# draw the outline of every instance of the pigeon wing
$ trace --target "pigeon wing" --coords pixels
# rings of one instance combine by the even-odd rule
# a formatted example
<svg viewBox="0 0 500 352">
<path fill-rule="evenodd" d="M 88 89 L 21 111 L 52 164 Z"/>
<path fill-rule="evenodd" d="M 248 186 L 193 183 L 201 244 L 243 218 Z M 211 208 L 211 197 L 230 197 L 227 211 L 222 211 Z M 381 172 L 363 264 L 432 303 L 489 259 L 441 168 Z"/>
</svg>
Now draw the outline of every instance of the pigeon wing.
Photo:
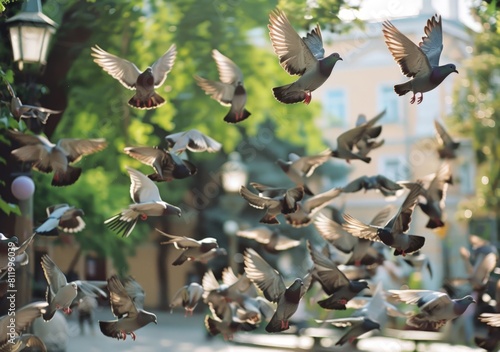
<svg viewBox="0 0 500 352">
<path fill-rule="evenodd" d="M 157 201 L 161 199 L 158 188 L 147 176 L 136 170 L 129 167 L 126 168 L 129 173 L 131 181 L 130 194 L 132 199 L 137 203 L 153 202 Z"/>
<path fill-rule="evenodd" d="M 243 75 L 239 67 L 231 60 L 227 57 L 222 54 L 217 50 L 214 49 L 212 52 L 212 55 L 216 63 L 219 74 L 220 79 L 222 83 L 229 84 L 235 86 L 239 83 L 243 83 Z"/>
<path fill-rule="evenodd" d="M 117 317 L 121 318 L 125 316 L 132 318 L 138 314 L 137 309 L 134 304 L 131 298 L 127 293 L 123 285 L 116 275 L 115 275 L 108 279 L 108 289 L 110 293 L 110 302 L 113 314 Z"/>
<path fill-rule="evenodd" d="M 136 81 L 141 72 L 134 63 L 109 53 L 97 46 L 91 48 L 93 52 L 91 54 L 94 58 L 94 60 L 102 69 L 120 82 L 125 87 L 132 90 L 136 89 Z"/>
<path fill-rule="evenodd" d="M 60 269 L 52 260 L 48 255 L 43 255 L 41 259 L 41 263 L 44 274 L 47 282 L 55 294 L 58 289 L 67 285 L 67 280 L 65 275 Z"/>
<path fill-rule="evenodd" d="M 441 16 L 434 16 L 428 20 L 426 25 L 424 28 L 424 32 L 426 36 L 422 37 L 422 42 L 418 43 L 420 47 L 427 57 L 431 67 L 435 67 L 439 66 L 439 61 L 441 53 L 443 48 L 443 44 L 442 25 Z"/>
<path fill-rule="evenodd" d="M 76 139 L 66 138 L 64 139 L 60 139 L 57 144 L 60 147 L 66 152 L 69 162 L 75 162 L 79 160 L 82 156 L 94 153 L 102 150 L 108 145 L 104 138 L 94 139 Z"/>
<path fill-rule="evenodd" d="M 176 45 L 172 44 L 168 50 L 156 61 L 152 64 L 152 71 L 154 79 L 154 87 L 157 88 L 163 84 L 167 77 L 167 75 L 171 70 L 174 64 L 177 52 L 176 51 Z"/>
</svg>

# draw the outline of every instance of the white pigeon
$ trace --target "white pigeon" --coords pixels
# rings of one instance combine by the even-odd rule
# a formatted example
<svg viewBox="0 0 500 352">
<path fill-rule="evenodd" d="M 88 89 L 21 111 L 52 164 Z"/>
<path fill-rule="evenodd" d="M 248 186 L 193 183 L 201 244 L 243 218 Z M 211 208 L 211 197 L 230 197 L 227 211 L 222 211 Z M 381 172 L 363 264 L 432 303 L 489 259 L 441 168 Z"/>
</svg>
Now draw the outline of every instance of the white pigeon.
<svg viewBox="0 0 500 352">
<path fill-rule="evenodd" d="M 48 218 L 34 231 L 38 234 L 45 235 L 57 235 L 57 228 L 58 228 L 67 233 L 76 233 L 82 231 L 86 225 L 82 218 L 84 213 L 81 209 L 77 209 L 73 206 L 69 206 L 68 204 L 60 204 L 52 206 L 46 208 Z"/>
<path fill-rule="evenodd" d="M 195 129 L 190 130 L 176 133 L 168 135 L 165 138 L 169 145 L 172 151 L 178 154 L 182 153 L 186 149 L 192 152 L 208 152 L 212 153 L 221 150 L 222 144 L 216 141 L 212 138 Z"/>
<path fill-rule="evenodd" d="M 197 83 L 206 93 L 221 104 L 226 106 L 230 104 L 231 108 L 223 120 L 229 123 L 238 123 L 248 118 L 251 114 L 245 108 L 247 96 L 243 83 L 243 75 L 239 67 L 231 60 L 214 49 L 212 55 L 216 63 L 219 74 L 220 81 L 214 81 L 195 76 Z"/>
<path fill-rule="evenodd" d="M 179 256 L 171 265 L 177 266 L 182 264 L 187 261 L 192 261 L 199 260 L 199 257 L 209 252 L 218 247 L 217 239 L 211 237 L 207 237 L 200 240 L 195 240 L 195 239 L 183 236 L 175 236 L 167 234 L 157 229 L 158 232 L 169 239 L 168 241 L 162 242 L 159 244 L 174 244 L 176 249 L 181 250 L 181 254 Z"/>
<path fill-rule="evenodd" d="M 161 199 L 158 188 L 155 183 L 142 173 L 132 168 L 126 167 L 131 179 L 130 195 L 134 203 L 129 205 L 127 209 L 122 210 L 122 212 L 106 220 L 104 223 L 119 234 L 121 233 L 123 237 L 128 237 L 137 223 L 139 219 L 145 220 L 150 216 L 176 215 L 181 217 L 181 209 L 166 202 Z"/>
<path fill-rule="evenodd" d="M 439 61 L 443 46 L 442 25 L 441 16 L 436 15 L 428 20 L 424 30 L 425 34 L 418 46 L 402 33 L 389 21 L 383 22 L 383 32 L 386 43 L 394 59 L 399 65 L 403 74 L 412 79 L 404 83 L 393 86 L 395 91 L 399 95 L 404 95 L 409 92 L 413 92 L 413 96 L 410 101 L 411 105 L 415 102 L 416 96 L 419 92 L 421 96 L 417 98 L 417 104 L 421 103 L 423 99 L 423 93 L 430 91 L 437 87 L 447 76 L 453 72 L 458 73 L 455 64 L 448 64 L 439 66 Z"/>
<path fill-rule="evenodd" d="M 92 139 L 83 139 L 65 138 L 61 139 L 55 144 L 51 143 L 48 139 L 40 135 L 36 135 L 26 134 L 16 131 L 9 130 L 10 135 L 17 141 L 21 143 L 21 147 L 16 149 L 11 152 L 15 157 L 24 162 L 33 163 L 33 168 L 38 171 L 44 173 L 48 173 L 55 172 L 51 184 L 54 186 L 65 186 L 70 185 L 76 182 L 80 176 L 83 169 L 69 165 L 80 160 L 83 156 L 103 150 L 107 144 L 104 138 Z"/>
<path fill-rule="evenodd" d="M 136 91 L 135 95 L 128 101 L 129 106 L 139 109 L 152 109 L 157 108 L 165 103 L 165 99 L 155 92 L 155 89 L 160 87 L 165 81 L 174 64 L 176 56 L 176 47 L 173 43 L 168 50 L 157 60 L 149 67 L 145 71 L 141 72 L 134 63 L 109 53 L 97 46 L 91 48 L 94 61 L 106 72 L 119 81 L 125 88 Z"/>
</svg>

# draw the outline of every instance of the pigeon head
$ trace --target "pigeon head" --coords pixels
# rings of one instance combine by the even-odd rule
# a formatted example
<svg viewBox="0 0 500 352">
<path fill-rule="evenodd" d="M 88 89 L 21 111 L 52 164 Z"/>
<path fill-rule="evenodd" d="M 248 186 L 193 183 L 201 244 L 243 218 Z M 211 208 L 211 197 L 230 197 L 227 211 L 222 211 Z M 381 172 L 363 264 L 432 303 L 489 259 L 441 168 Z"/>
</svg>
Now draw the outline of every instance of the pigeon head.
<svg viewBox="0 0 500 352">
<path fill-rule="evenodd" d="M 354 281 L 350 282 L 350 289 L 354 292 L 358 293 L 367 288 L 368 288 L 368 282 L 364 280 L 359 280 L 361 281 Z"/>
<path fill-rule="evenodd" d="M 164 211 L 165 214 L 169 214 L 176 215 L 179 217 L 181 217 L 182 213 L 181 209 L 175 206 L 169 205 L 168 205 Z"/>
<path fill-rule="evenodd" d="M 449 74 L 454 73 L 452 72 L 458 73 L 458 69 L 457 71 L 455 64 L 446 64 L 446 65 L 435 67 L 432 71 L 431 75 L 430 76 L 430 81 L 435 84 L 440 84 Z"/>
<path fill-rule="evenodd" d="M 469 305 L 476 302 L 472 296 L 468 295 L 464 297 L 463 298 L 454 300 L 455 304 L 454 305 L 454 309 L 455 313 L 460 314 L 464 313 L 466 309 L 467 309 Z"/>
<path fill-rule="evenodd" d="M 363 330 L 370 331 L 376 329 L 380 329 L 380 324 L 367 318 L 365 318 L 362 324 Z"/>
<path fill-rule="evenodd" d="M 331 72 L 333 69 L 337 61 L 342 60 L 343 62 L 343 60 L 338 53 L 334 53 L 321 60 L 319 60 L 319 67 L 320 73 L 324 76 L 330 76 Z"/>
</svg>

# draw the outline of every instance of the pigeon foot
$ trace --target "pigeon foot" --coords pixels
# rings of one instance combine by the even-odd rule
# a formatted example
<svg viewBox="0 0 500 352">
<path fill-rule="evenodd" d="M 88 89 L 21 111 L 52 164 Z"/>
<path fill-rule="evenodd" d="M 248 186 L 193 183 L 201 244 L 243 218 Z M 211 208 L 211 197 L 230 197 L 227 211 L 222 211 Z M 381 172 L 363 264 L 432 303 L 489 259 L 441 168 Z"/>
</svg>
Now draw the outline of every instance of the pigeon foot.
<svg viewBox="0 0 500 352">
<path fill-rule="evenodd" d="M 417 99 L 417 104 L 420 104 L 423 100 L 423 93 L 420 93 L 420 97 L 418 98 Z"/>
<path fill-rule="evenodd" d="M 416 97 L 415 99 L 415 94 L 413 94 L 412 98 L 410 100 L 410 104 L 414 104 Z"/>
<path fill-rule="evenodd" d="M 343 298 L 338 301 L 338 302 L 343 305 L 346 305 L 348 301 L 344 298 Z"/>
<path fill-rule="evenodd" d="M 307 91 L 306 90 L 305 95 L 304 104 L 308 105 L 311 101 L 312 97 L 311 92 Z"/>
<path fill-rule="evenodd" d="M 282 320 L 281 323 L 281 329 L 288 329 L 289 327 L 289 321 L 287 320 Z"/>
<path fill-rule="evenodd" d="M 68 315 L 72 313 L 72 309 L 69 307 L 64 308 L 62 309 L 64 313 Z"/>
<path fill-rule="evenodd" d="M 134 341 L 136 340 L 136 336 L 134 332 L 132 331 L 131 330 L 130 334 L 132 338 L 133 342 Z"/>
<path fill-rule="evenodd" d="M 147 220 L 148 216 L 145 214 L 141 214 L 140 217 L 142 221 Z"/>
</svg>

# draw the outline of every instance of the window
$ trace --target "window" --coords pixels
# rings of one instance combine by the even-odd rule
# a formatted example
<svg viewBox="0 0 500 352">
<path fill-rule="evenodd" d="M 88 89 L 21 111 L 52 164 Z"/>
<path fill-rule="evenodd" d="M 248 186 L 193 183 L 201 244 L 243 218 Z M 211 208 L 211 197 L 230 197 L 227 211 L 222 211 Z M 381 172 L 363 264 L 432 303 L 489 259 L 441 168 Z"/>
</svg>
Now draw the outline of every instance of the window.
<svg viewBox="0 0 500 352">
<path fill-rule="evenodd" d="M 460 189 L 461 193 L 466 194 L 472 194 L 475 192 L 474 181 L 474 167 L 472 163 L 466 161 L 460 165 L 459 170 L 459 179 Z"/>
<path fill-rule="evenodd" d="M 331 89 L 326 91 L 323 102 L 323 110 L 324 108 L 326 122 L 325 127 L 344 127 L 347 119 L 346 106 L 346 100 L 345 91 L 338 89 Z"/>
<path fill-rule="evenodd" d="M 384 116 L 380 121 L 380 123 L 395 123 L 399 121 L 399 106 L 398 95 L 394 91 L 393 85 L 385 84 L 379 88 L 379 96 L 378 103 L 380 111 L 387 110 Z"/>
<path fill-rule="evenodd" d="M 379 165 L 379 174 L 383 175 L 393 181 L 397 181 L 408 180 L 410 175 L 409 165 L 405 161 L 403 157 L 397 156 L 389 157 L 381 158 Z"/>
</svg>

